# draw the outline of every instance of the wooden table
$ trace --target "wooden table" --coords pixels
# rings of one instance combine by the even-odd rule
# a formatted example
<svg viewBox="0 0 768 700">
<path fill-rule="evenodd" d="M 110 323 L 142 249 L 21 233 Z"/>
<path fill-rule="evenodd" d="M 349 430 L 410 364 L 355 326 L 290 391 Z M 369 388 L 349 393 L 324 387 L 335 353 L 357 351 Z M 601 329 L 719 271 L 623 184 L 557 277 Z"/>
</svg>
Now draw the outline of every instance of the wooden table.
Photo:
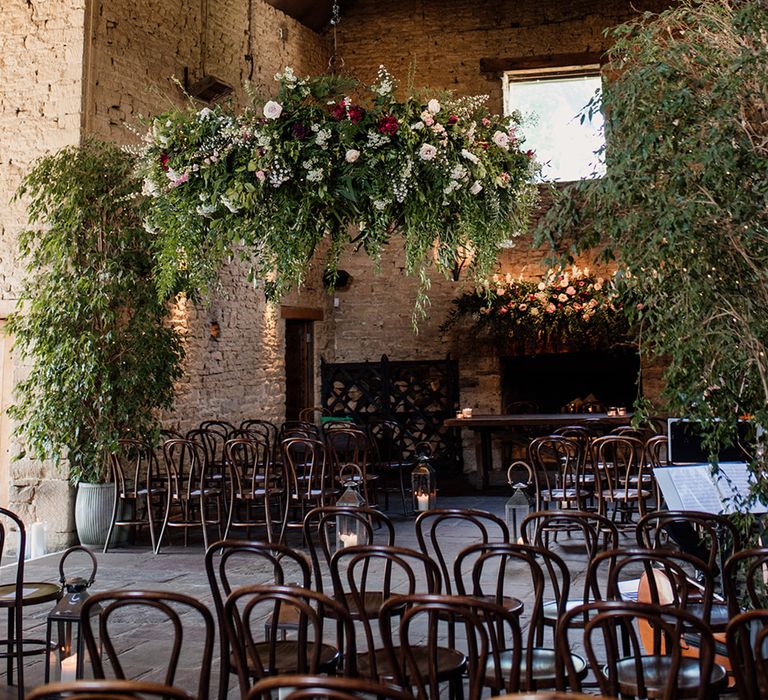
<svg viewBox="0 0 768 700">
<path fill-rule="evenodd" d="M 542 434 L 547 434 L 547 429 L 571 425 L 609 424 L 614 425 L 625 425 L 631 422 L 632 414 L 618 416 L 598 413 L 575 414 L 571 413 L 556 413 L 556 414 L 474 415 L 470 418 L 452 418 L 443 422 L 446 427 L 474 431 L 478 475 L 477 488 L 482 489 L 488 487 L 488 475 L 493 470 L 492 433 L 505 431 L 519 427 L 542 427 Z"/>
</svg>

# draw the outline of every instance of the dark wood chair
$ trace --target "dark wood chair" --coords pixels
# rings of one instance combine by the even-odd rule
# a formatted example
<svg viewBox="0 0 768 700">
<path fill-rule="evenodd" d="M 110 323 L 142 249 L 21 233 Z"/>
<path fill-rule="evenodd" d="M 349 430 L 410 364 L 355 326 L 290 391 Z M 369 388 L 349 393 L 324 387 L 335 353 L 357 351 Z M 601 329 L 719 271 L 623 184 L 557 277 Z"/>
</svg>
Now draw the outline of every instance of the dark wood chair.
<svg viewBox="0 0 768 700">
<path fill-rule="evenodd" d="M 645 515 L 647 502 L 654 490 L 652 476 L 645 467 L 644 452 L 644 442 L 638 438 L 622 435 L 608 435 L 594 439 L 592 445 L 595 463 L 596 484 L 595 489 L 598 505 L 598 511 L 601 515 L 608 516 L 615 522 L 619 517 L 619 526 L 625 529 L 634 529 L 636 523 L 633 519 L 633 515 L 636 511 L 640 518 Z"/>
<path fill-rule="evenodd" d="M 768 573 L 768 547 L 746 549 L 735 552 L 725 563 L 723 570 L 723 581 L 730 618 L 742 612 L 744 604 L 753 609 L 765 609 L 768 605 L 768 592 L 765 581 Z"/>
<path fill-rule="evenodd" d="M 595 601 L 566 612 L 557 630 L 558 648 L 565 665 L 559 682 L 561 690 L 568 684 L 573 691 L 581 692 L 581 678 L 569 664 L 570 650 L 569 634 L 575 627 L 582 627 L 583 620 L 589 620 L 583 627 L 583 645 L 592 671 L 603 694 L 608 697 L 624 696 L 670 700 L 678 698 L 694 698 L 704 700 L 715 698 L 727 685 L 727 671 L 714 661 L 715 645 L 711 630 L 698 618 L 684 610 L 644 603 L 620 601 Z M 698 656 L 683 655 L 684 646 L 689 646 L 694 637 Z"/>
<path fill-rule="evenodd" d="M 148 527 L 153 551 L 157 551 L 157 540 L 155 532 L 155 509 L 159 507 L 166 494 L 167 484 L 160 473 L 155 452 L 150 445 L 133 438 L 119 439 L 118 450 L 110 455 L 110 464 L 112 477 L 115 487 L 113 509 L 110 525 L 103 551 L 107 553 L 115 527 Z"/>
<path fill-rule="evenodd" d="M 585 463 L 585 456 L 582 451 L 582 442 L 574 438 L 558 435 L 537 437 L 529 443 L 529 460 L 533 470 L 535 486 L 535 505 L 537 512 L 555 506 L 560 510 L 569 510 L 584 511 L 594 488 L 594 480 L 588 484 L 584 478 L 583 467 Z"/>
<path fill-rule="evenodd" d="M 373 697 L 384 700 L 415 700 L 414 696 L 408 691 L 392 685 L 387 685 L 367 679 L 339 677 L 289 675 L 277 677 L 266 678 L 256 683 L 247 696 L 245 700 L 315 700 L 320 697 L 329 700 L 354 700 Z"/>
<path fill-rule="evenodd" d="M 284 533 L 287 505 L 285 487 L 286 482 L 283 465 L 274 465 L 269 441 L 261 434 L 246 432 L 244 436 L 228 440 L 225 447 L 229 485 L 228 498 L 229 507 L 224 539 L 228 538 L 232 528 L 246 529 L 246 536 L 250 539 L 250 530 L 254 527 L 263 527 L 268 541 L 273 542 Z"/>
<path fill-rule="evenodd" d="M 20 517 L 8 509 L 0 508 L 0 555 L 5 554 L 11 526 L 18 532 L 14 578 L 14 582 L 0 585 L 0 609 L 7 609 L 7 637 L 0 640 L 0 658 L 6 658 L 6 676 L 8 685 L 14 685 L 14 666 L 15 668 L 17 691 L 19 700 L 24 699 L 24 662 L 27 657 L 34 654 L 49 654 L 49 649 L 45 640 L 24 637 L 24 609 L 35 605 L 52 604 L 60 595 L 61 587 L 55 583 L 26 581 L 24 573 L 27 536 L 26 529 Z"/>
<path fill-rule="evenodd" d="M 468 700 L 479 700 L 488 684 L 494 689 L 506 688 L 516 691 L 520 688 L 521 634 L 518 616 L 493 603 L 468 597 L 428 594 L 392 597 L 383 604 L 379 619 L 382 640 L 400 687 L 416 687 L 416 697 L 437 700 L 441 697 L 440 686 L 447 681 L 457 697 L 462 697 L 462 674 L 468 678 Z M 392 623 L 394 611 L 403 611 L 397 634 L 393 634 Z M 457 639 L 454 644 L 445 647 L 440 637 Z M 511 657 L 511 663 L 502 663 L 502 654 Z M 454 633 L 446 634 L 442 629 L 449 626 L 454 628 Z"/>
<path fill-rule="evenodd" d="M 732 618 L 727 627 L 726 640 L 731 667 L 735 681 L 735 687 L 739 700 L 749 700 L 768 697 L 768 616 L 768 609 L 758 609 L 739 614 Z"/>
<path fill-rule="evenodd" d="M 319 406 L 314 406 L 312 407 L 306 407 L 300 410 L 298 416 L 299 421 L 313 423 L 319 425 L 321 417 L 326 417 L 330 416 L 330 412 L 327 408 Z"/>
<path fill-rule="evenodd" d="M 457 589 L 453 581 L 453 559 L 449 560 L 448 552 L 450 543 L 455 543 L 455 528 L 460 525 L 462 543 L 474 543 L 508 542 L 510 538 L 508 528 L 504 520 L 489 512 L 475 509 L 454 509 L 438 508 L 421 513 L 416 519 L 415 528 L 420 551 L 438 563 L 443 580 L 444 592 L 448 594 L 455 594 Z M 460 543 L 458 549 L 463 548 Z"/>
<path fill-rule="evenodd" d="M 504 608 L 508 613 L 520 616 L 523 612 L 521 604 L 515 609 L 510 603 L 513 598 L 506 589 L 510 571 L 525 568 L 529 573 L 533 601 L 528 603 L 527 634 L 522 653 L 517 661 L 520 665 L 518 671 L 518 687 L 527 690 L 556 687 L 558 662 L 553 629 L 551 644 L 546 646 L 544 636 L 544 605 L 546 599 L 554 597 L 557 606 L 556 613 L 558 617 L 565 612 L 570 583 L 568 567 L 560 557 L 548 550 L 528 545 L 504 543 L 470 545 L 456 557 L 454 577 L 460 595 L 491 602 Z M 515 662 L 515 656 L 508 650 L 502 650 L 498 659 L 504 673 L 494 667 L 488 670 L 486 684 L 495 691 L 513 692 L 514 688 L 500 683 L 509 675 L 509 666 Z M 586 674 L 586 662 L 580 657 L 573 657 L 572 664 Z M 525 597 L 530 600 L 530 594 Z"/>
<path fill-rule="evenodd" d="M 220 541 L 211 545 L 205 553 L 205 568 L 218 622 L 220 654 L 219 700 L 225 700 L 228 692 L 230 674 L 236 673 L 231 652 L 224 619 L 224 603 L 235 588 L 253 583 L 254 571 L 264 568 L 271 572 L 270 581 L 276 585 L 297 584 L 306 589 L 312 589 L 312 577 L 309 563 L 304 555 L 299 551 L 277 543 L 234 541 Z M 297 630 L 298 620 L 293 609 L 279 610 L 278 626 L 281 633 L 286 629 Z M 267 633 L 271 627 L 272 621 L 268 618 L 265 624 L 269 625 Z"/>
<path fill-rule="evenodd" d="M 716 584 L 717 577 L 716 573 L 724 568 L 726 559 L 731 553 L 741 551 L 741 536 L 735 524 L 726 516 L 695 511 L 657 511 L 648 514 L 638 522 L 636 529 L 636 538 L 639 546 L 646 548 L 675 548 L 697 557 L 705 562 Z M 729 618 L 728 603 L 722 599 L 713 599 L 709 621 L 714 632 L 724 632 Z M 712 595 L 722 594 L 724 590 L 715 588 Z M 688 610 L 695 613 L 693 607 L 694 603 L 690 599 Z"/>
<path fill-rule="evenodd" d="M 386 649 L 377 645 L 372 621 L 380 618 L 382 605 L 394 595 L 411 595 L 417 592 L 439 593 L 441 589 L 441 578 L 439 570 L 434 562 L 420 552 L 405 548 L 382 545 L 363 545 L 336 550 L 331 560 L 331 574 L 334 586 L 334 597 L 347 605 L 350 616 L 358 624 L 362 626 L 363 634 L 358 636 L 358 640 L 365 640 L 365 649 L 360 642 L 357 662 L 358 674 L 363 677 L 388 682 L 398 677 Z M 443 668 L 447 670 L 455 670 L 456 657 L 445 653 Z M 399 618 L 403 608 L 390 607 L 389 614 Z"/>
<path fill-rule="evenodd" d="M 346 423 L 324 431 L 324 435 L 334 479 L 340 483 L 340 472 L 343 465 L 354 464 L 359 468 L 359 476 L 350 476 L 359 486 L 362 494 L 368 504 L 376 504 L 376 487 L 379 477 L 370 470 L 371 456 L 371 448 L 368 436 L 365 431 L 355 427 L 351 427 Z"/>
<path fill-rule="evenodd" d="M 270 446 L 271 454 L 273 463 L 278 463 L 282 460 L 279 451 L 279 429 L 273 422 L 263 419 L 249 419 L 241 422 L 239 429 L 250 434 L 255 433 L 266 438 Z"/>
<path fill-rule="evenodd" d="M 196 700 L 196 696 L 176 687 L 146 681 L 132 680 L 80 680 L 71 682 L 59 682 L 43 685 L 27 693 L 26 700 L 61 700 L 65 697 L 69 700 L 136 700 L 140 698 L 153 698 L 175 700 Z"/>
<path fill-rule="evenodd" d="M 356 676 L 356 650 L 353 624 L 343 605 L 321 594 L 303 587 L 280 585 L 253 585 L 235 589 L 227 598 L 224 607 L 224 624 L 232 653 L 233 665 L 238 675 L 241 697 L 245 697 L 254 682 L 269 676 L 282 676 L 288 674 L 333 674 L 339 669 L 342 660 L 339 648 L 323 641 L 325 623 L 329 620 L 342 627 L 347 646 L 342 673 L 349 676 Z M 297 621 L 294 639 L 282 639 L 279 633 L 279 621 L 284 610 L 289 609 Z M 255 634 L 265 618 L 272 620 L 261 639 Z"/>
<path fill-rule="evenodd" d="M 184 533 L 184 545 L 188 544 L 189 528 L 200 528 L 203 539 L 204 547 L 208 548 L 208 526 L 216 526 L 218 538 L 222 536 L 223 502 L 221 489 L 222 483 L 216 484 L 209 478 L 208 465 L 204 453 L 195 441 L 184 439 L 171 439 L 163 444 L 164 461 L 166 468 L 166 503 L 162 527 L 157 542 L 155 552 L 159 552 L 165 534 L 168 529 L 182 529 Z M 216 515 L 211 517 L 211 507 Z"/>
<path fill-rule="evenodd" d="M 393 492 L 400 493 L 403 515 L 407 515 L 412 509 L 407 500 L 407 495 L 406 475 L 412 471 L 414 464 L 413 454 L 407 448 L 404 431 L 401 425 L 397 421 L 381 419 L 372 419 L 367 427 L 370 443 L 372 448 L 374 472 L 379 475 L 384 483 L 382 489 L 385 500 L 385 508 L 389 509 L 389 494 Z"/>
<path fill-rule="evenodd" d="M 153 666 L 164 664 L 165 671 L 163 683 L 168 686 L 192 682 L 196 679 L 196 686 L 191 694 L 200 700 L 207 700 L 210 692 L 210 675 L 215 635 L 214 620 L 206 605 L 192 597 L 171 591 L 110 591 L 93 594 L 82 605 L 81 630 L 89 656 L 93 674 L 96 679 L 106 679 L 109 675 L 119 680 L 126 680 L 126 664 L 132 660 L 133 638 L 125 635 L 125 625 L 152 624 L 154 639 L 163 638 L 167 642 L 153 659 Z M 194 675 L 187 667 L 179 668 L 182 657 L 187 664 L 191 658 L 195 658 Z M 93 627 L 98 627 L 98 638 Z"/>
</svg>

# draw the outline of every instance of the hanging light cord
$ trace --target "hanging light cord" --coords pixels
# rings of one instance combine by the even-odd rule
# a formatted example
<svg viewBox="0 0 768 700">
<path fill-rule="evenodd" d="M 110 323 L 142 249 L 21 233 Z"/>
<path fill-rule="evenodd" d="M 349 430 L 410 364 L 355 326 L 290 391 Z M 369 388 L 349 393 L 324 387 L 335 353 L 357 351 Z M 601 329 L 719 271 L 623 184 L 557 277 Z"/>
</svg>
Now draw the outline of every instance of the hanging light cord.
<svg viewBox="0 0 768 700">
<path fill-rule="evenodd" d="M 344 61 L 337 54 L 337 27 L 340 22 L 340 8 L 338 0 L 334 0 L 332 6 L 332 13 L 330 23 L 333 29 L 333 50 L 328 64 L 330 72 L 336 72 L 337 69 L 343 67 Z"/>
</svg>

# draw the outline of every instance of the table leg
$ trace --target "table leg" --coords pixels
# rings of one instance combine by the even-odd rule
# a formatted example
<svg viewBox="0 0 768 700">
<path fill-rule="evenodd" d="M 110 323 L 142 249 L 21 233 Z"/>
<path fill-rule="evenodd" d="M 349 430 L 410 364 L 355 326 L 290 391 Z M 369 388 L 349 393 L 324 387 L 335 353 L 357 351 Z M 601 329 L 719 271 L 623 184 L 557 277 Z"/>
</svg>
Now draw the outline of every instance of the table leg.
<svg viewBox="0 0 768 700">
<path fill-rule="evenodd" d="M 476 458 L 477 470 L 477 480 L 476 489 L 482 490 L 488 487 L 489 479 L 489 473 L 493 470 L 492 457 L 492 431 L 488 430 L 475 430 L 475 437 Z"/>
</svg>

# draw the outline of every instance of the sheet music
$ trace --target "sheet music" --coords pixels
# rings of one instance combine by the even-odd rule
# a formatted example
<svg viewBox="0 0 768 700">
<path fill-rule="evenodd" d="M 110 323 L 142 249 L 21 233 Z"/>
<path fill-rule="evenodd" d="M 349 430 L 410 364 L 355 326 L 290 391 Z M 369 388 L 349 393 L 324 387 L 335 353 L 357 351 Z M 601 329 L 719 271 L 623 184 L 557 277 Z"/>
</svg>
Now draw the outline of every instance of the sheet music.
<svg viewBox="0 0 768 700">
<path fill-rule="evenodd" d="M 654 469 L 654 474 L 667 504 L 669 510 L 694 510 L 716 514 L 723 512 L 723 498 L 712 478 L 709 465 L 695 465 L 682 467 L 666 467 Z"/>
<path fill-rule="evenodd" d="M 701 464 L 676 467 L 664 467 L 654 469 L 654 474 L 667 506 L 671 510 L 696 510 L 716 514 L 734 512 L 735 506 L 732 500 L 734 496 L 740 496 L 745 499 L 749 497 L 752 480 L 747 464 L 740 462 L 726 462 L 718 465 L 720 473 L 713 477 L 711 464 Z M 768 513 L 768 505 L 758 502 L 749 509 L 751 513 Z"/>
</svg>

